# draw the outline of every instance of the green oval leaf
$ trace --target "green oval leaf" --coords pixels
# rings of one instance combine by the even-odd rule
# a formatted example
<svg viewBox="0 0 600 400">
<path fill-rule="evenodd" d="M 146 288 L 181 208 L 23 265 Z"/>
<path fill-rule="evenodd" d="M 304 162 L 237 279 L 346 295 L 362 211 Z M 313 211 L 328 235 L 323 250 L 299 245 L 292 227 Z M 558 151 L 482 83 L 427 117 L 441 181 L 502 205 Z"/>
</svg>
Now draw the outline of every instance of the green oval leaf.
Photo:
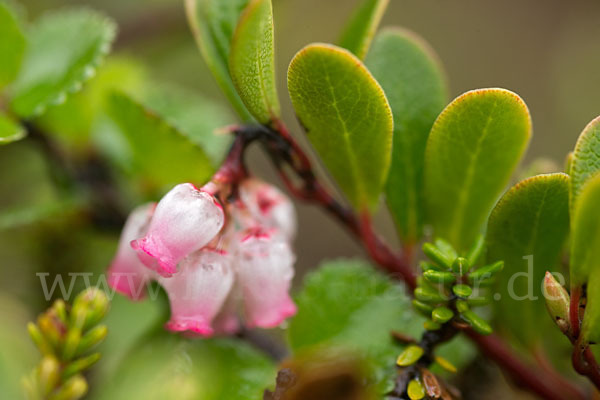
<svg viewBox="0 0 600 400">
<path fill-rule="evenodd" d="M 572 177 L 571 181 L 570 200 L 571 212 L 574 209 L 576 200 L 580 194 L 586 182 L 600 171 L 600 117 L 597 117 L 588 124 L 582 132 L 577 141 L 574 151 L 570 157 L 569 166 L 569 173 Z"/>
<path fill-rule="evenodd" d="M 43 17 L 35 24 L 28 37 L 29 43 L 20 73 L 13 87 L 12 109 L 20 116 L 26 118 L 41 115 L 51 105 L 63 103 L 69 94 L 80 90 L 83 83 L 93 77 L 97 67 L 109 51 L 111 43 L 115 35 L 116 28 L 113 22 L 101 14 L 87 10 L 50 13 Z"/>
<path fill-rule="evenodd" d="M 15 79 L 18 74 L 22 61 L 26 46 L 26 39 L 17 18 L 7 4 L 0 3 L 0 56 L 2 61 L 0 63 L 0 89 Z"/>
<path fill-rule="evenodd" d="M 523 155 L 531 135 L 531 119 L 526 105 L 519 96 L 507 90 L 493 88 L 470 91 L 460 96 L 445 108 L 433 125 L 427 144 L 425 159 L 425 192 L 427 203 L 428 214 L 437 236 L 445 238 L 459 251 L 466 251 L 475 240 L 495 201 L 509 180 L 512 173 Z"/>
<path fill-rule="evenodd" d="M 587 285 L 587 300 L 585 312 L 582 324 L 582 329 L 581 336 L 584 343 L 592 342 L 597 343 L 600 341 L 600 268 L 595 268 L 591 273 Z M 598 244 L 597 239 L 595 244 Z"/>
<path fill-rule="evenodd" d="M 539 334 L 541 326 L 551 328 L 553 323 L 547 316 L 541 285 L 546 271 L 558 271 L 561 252 L 569 231 L 569 176 L 562 173 L 556 173 L 531 177 L 518 183 L 505 193 L 491 213 L 487 227 L 488 262 L 505 261 L 503 271 L 497 275 L 496 291 L 501 295 L 501 300 L 494 302 L 498 328 L 513 335 L 522 345 L 529 347 L 542 338 Z"/>
<path fill-rule="evenodd" d="M 305 278 L 303 289 L 296 299 L 299 313 L 291 320 L 287 337 L 294 352 L 327 342 L 350 344 L 355 347 L 366 348 L 391 345 L 389 330 L 398 329 L 407 334 L 420 332 L 419 322 L 412 321 L 415 317 L 410 307 L 410 300 L 401 287 L 393 284 L 390 280 L 365 263 L 357 260 L 340 260 L 326 263 L 320 266 L 318 270 Z M 379 326 L 376 331 L 372 330 L 372 326 Z"/>
<path fill-rule="evenodd" d="M 382 31 L 376 38 L 366 60 L 367 66 L 384 89 L 393 113 L 394 127 L 392 161 L 385 190 L 388 207 L 393 217 L 400 236 L 406 242 L 415 242 L 421 237 L 424 218 L 423 174 L 426 142 L 433 123 L 447 101 L 447 88 L 441 67 L 436 56 L 424 40 L 411 32 L 396 28 Z"/>
<path fill-rule="evenodd" d="M 359 59 L 346 50 L 335 46 L 323 44 L 314 44 L 306 47 L 295 56 L 290 65 L 288 73 L 288 85 L 291 99 L 295 110 L 306 130 L 309 139 L 334 178 L 355 208 L 374 208 L 385 183 L 390 163 L 393 128 L 392 114 L 383 90 Z"/>
<path fill-rule="evenodd" d="M 34 123 L 46 132 L 63 147 L 75 152 L 82 152 L 89 151 L 90 147 L 96 145 L 92 139 L 100 120 L 104 116 L 108 97 L 115 89 L 129 93 L 139 93 L 141 89 L 148 81 L 148 77 L 144 68 L 139 64 L 130 59 L 117 57 L 108 57 L 96 75 L 85 86 L 81 91 L 70 96 L 65 103 L 51 107 L 39 118 L 34 119 Z"/>
<path fill-rule="evenodd" d="M 266 124 L 280 118 L 280 108 L 275 81 L 273 17 L 271 0 L 251 0 L 241 16 L 233 37 L 229 62 L 230 73 L 234 84 L 242 100 L 248 109 L 260 123 Z"/>
<path fill-rule="evenodd" d="M 295 298 L 299 313 L 290 321 L 288 332 L 288 342 L 294 354 L 303 354 L 315 349 L 327 349 L 338 348 L 357 352 L 371 362 L 375 368 L 375 380 L 379 388 L 385 387 L 386 382 L 392 381 L 396 376 L 395 362 L 403 347 L 391 340 L 390 330 L 394 330 L 416 338 L 422 336 L 424 319 L 417 315 L 410 306 L 411 301 L 402 286 L 394 282 L 365 263 L 357 260 L 338 260 L 325 263 L 305 278 L 302 290 Z M 474 348 L 462 337 L 441 346 L 436 352 L 463 367 L 475 354 Z"/>
<path fill-rule="evenodd" d="M 600 175 L 598 174 L 586 182 L 581 190 L 574 207 L 572 222 L 571 257 L 570 262 L 571 288 L 577 288 L 587 283 L 587 301 L 581 334 L 584 341 L 596 341 L 600 339 L 600 265 L 598 261 L 600 257 L 600 214 L 597 208 L 600 203 Z"/>
<path fill-rule="evenodd" d="M 254 120 L 252 116 L 242 101 L 235 88 L 229 72 L 229 61 L 232 39 L 240 16 L 248 4 L 250 0 L 186 0 L 185 3 L 188 20 L 204 59 L 219 85 L 238 114 L 246 122 Z"/>
<path fill-rule="evenodd" d="M 419 337 L 422 330 L 422 319 L 414 314 L 410 306 L 410 300 L 403 287 L 394 283 L 365 263 L 357 260 L 339 260 L 326 263 L 305 278 L 303 289 L 295 298 L 299 313 L 290 321 L 288 332 L 288 342 L 294 354 L 300 354 L 321 348 L 339 348 L 355 352 L 374 364 L 378 370 L 378 379 L 393 378 L 395 361 L 403 348 L 392 341 L 390 330 L 396 330 L 410 336 Z"/>
<path fill-rule="evenodd" d="M 214 102 L 194 92 L 185 90 L 176 86 L 164 85 L 153 85 L 146 92 L 142 103 L 165 118 L 167 122 L 176 128 L 202 149 L 210 158 L 216 169 L 222 163 L 232 141 L 232 135 L 225 133 L 218 133 L 217 130 L 233 123 L 233 117 L 230 112 Z"/>
<path fill-rule="evenodd" d="M 0 145 L 11 143 L 22 139 L 26 136 L 26 132 L 24 128 L 4 114 L 0 113 Z"/>
<path fill-rule="evenodd" d="M 117 124 L 128 145 L 129 155 L 133 173 L 140 175 L 147 182 L 156 185 L 168 185 L 180 182 L 204 183 L 214 171 L 210 160 L 203 150 L 197 146 L 186 136 L 154 112 L 129 96 L 122 93 L 115 93 L 109 97 L 109 115 Z"/>
<path fill-rule="evenodd" d="M 358 58 L 363 59 L 367 54 L 370 45 L 378 26 L 389 3 L 389 0 L 364 0 L 357 9 L 345 28 L 339 40 L 339 45 L 355 54 Z"/>
<path fill-rule="evenodd" d="M 571 253 L 570 269 L 571 283 L 572 287 L 576 287 L 586 283 L 594 266 L 598 263 L 600 236 L 600 214 L 598 211 L 598 206 L 600 199 L 600 175 L 596 175 L 586 183 L 580 193 L 573 212 L 572 219 L 572 230 Z"/>
</svg>

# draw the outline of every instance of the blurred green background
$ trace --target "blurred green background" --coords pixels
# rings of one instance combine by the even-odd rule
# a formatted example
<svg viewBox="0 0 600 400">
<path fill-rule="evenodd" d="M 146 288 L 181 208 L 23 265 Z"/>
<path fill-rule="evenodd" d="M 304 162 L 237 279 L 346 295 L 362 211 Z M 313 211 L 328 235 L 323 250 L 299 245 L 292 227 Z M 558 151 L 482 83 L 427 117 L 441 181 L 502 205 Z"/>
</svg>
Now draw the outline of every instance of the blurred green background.
<svg viewBox="0 0 600 400">
<path fill-rule="evenodd" d="M 584 126 L 600 112 L 600 2 L 596 0 L 392 0 L 381 26 L 399 25 L 415 31 L 426 39 L 437 52 L 446 71 L 452 98 L 470 89 L 485 87 L 503 87 L 517 92 L 530 107 L 534 124 L 534 137 L 527 156 L 529 161 L 541 156 L 549 157 L 560 166 Z M 84 1 L 48 0 L 21 0 L 31 21 L 46 11 L 68 6 L 88 6 L 102 11 L 116 19 L 120 29 L 114 52 L 142 61 L 155 81 L 177 83 L 224 104 L 225 100 L 202 60 L 186 22 L 182 0 L 88 0 Z M 111 231 L 91 231 L 85 227 L 48 223 L 8 230 L 0 224 L 0 250 L 2 269 L 0 292 L 31 306 L 28 312 L 16 307 L 1 306 L 2 324 L 15 327 L 0 333 L 8 335 L 24 334 L 23 315 L 31 317 L 46 307 L 36 271 L 88 270 L 101 272 L 112 258 L 117 236 Z M 285 88 L 285 75 L 288 63 L 297 50 L 311 42 L 334 42 L 356 2 L 347 0 L 273 0 L 274 4 L 279 87 L 286 118 L 298 138 L 306 145 L 292 112 Z M 48 179 L 48 166 L 37 148 L 25 141 L 0 149 L 0 212 L 52 197 L 54 189 Z M 362 254 L 350 236 L 318 209 L 299 204 L 299 231 L 296 247 L 298 255 L 298 276 L 324 259 Z M 250 167 L 256 174 L 274 182 L 278 182 L 265 156 L 255 149 L 250 154 Z M 140 331 L 159 312 L 153 309 L 138 309 Z M 378 222 L 386 235 L 393 237 L 393 228 L 386 215 L 381 214 Z M 20 323 L 7 324 L 9 314 Z M 0 353 L 0 359 L 15 356 Z"/>
</svg>

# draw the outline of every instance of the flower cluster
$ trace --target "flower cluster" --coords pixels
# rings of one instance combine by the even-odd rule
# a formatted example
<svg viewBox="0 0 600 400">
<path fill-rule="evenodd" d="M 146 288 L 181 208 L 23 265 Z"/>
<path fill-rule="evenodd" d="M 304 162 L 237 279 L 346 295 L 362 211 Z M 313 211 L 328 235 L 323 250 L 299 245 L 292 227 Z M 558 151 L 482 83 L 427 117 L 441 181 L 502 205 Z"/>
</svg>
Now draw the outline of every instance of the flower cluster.
<svg viewBox="0 0 600 400">
<path fill-rule="evenodd" d="M 144 287 L 152 280 L 158 281 L 167 292 L 171 306 L 171 317 L 166 327 L 173 331 L 185 331 L 204 336 L 235 333 L 241 326 L 241 309 L 245 326 L 270 328 L 278 325 L 297 311 L 288 293 L 294 273 L 293 266 L 295 259 L 291 246 L 296 227 L 295 211 L 290 200 L 273 186 L 256 179 L 246 179 L 237 186 L 235 199 L 223 206 L 215 196 L 219 187 L 212 182 L 200 189 L 189 183 L 177 185 L 156 204 L 146 204 L 135 209 L 130 215 L 123 229 L 117 253 L 108 271 L 108 283 L 113 289 L 134 299 L 139 299 L 145 295 Z"/>
</svg>

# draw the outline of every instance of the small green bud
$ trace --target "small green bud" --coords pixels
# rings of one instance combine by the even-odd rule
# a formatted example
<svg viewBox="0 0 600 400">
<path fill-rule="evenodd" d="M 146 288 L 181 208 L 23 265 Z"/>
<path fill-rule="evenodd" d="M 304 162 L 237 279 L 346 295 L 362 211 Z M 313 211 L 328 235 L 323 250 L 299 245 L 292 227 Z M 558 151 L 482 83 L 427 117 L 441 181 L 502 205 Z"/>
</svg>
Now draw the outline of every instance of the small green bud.
<svg viewBox="0 0 600 400">
<path fill-rule="evenodd" d="M 435 362 L 441 367 L 447 371 L 452 373 L 456 373 L 457 369 L 451 362 L 444 358 L 440 356 L 436 356 L 435 358 Z"/>
<path fill-rule="evenodd" d="M 441 252 L 445 254 L 447 258 L 451 259 L 455 259 L 458 255 L 456 251 L 451 244 L 447 241 L 441 238 L 437 238 L 434 242 L 434 244 Z"/>
<path fill-rule="evenodd" d="M 86 322 L 88 311 L 87 307 L 83 304 L 79 303 L 77 307 L 74 306 L 71 310 L 69 327 L 72 329 L 83 330 Z"/>
<path fill-rule="evenodd" d="M 38 367 L 38 376 L 37 380 L 39 384 L 39 388 L 42 393 L 44 397 L 51 393 L 57 386 L 59 382 L 60 378 L 60 365 L 59 361 L 53 355 L 48 355 L 43 357 Z"/>
<path fill-rule="evenodd" d="M 446 269 L 435 264 L 427 261 L 420 261 L 420 269 L 423 271 L 427 271 L 431 270 L 438 271 L 445 271 Z"/>
<path fill-rule="evenodd" d="M 463 313 L 469 310 L 469 308 L 468 301 L 462 300 L 457 300 L 456 303 L 456 308 L 459 313 Z"/>
<path fill-rule="evenodd" d="M 466 299 L 467 298 L 472 295 L 472 289 L 470 286 L 463 284 L 460 284 L 453 286 L 452 290 L 456 296 Z"/>
<path fill-rule="evenodd" d="M 75 355 L 80 343 L 81 337 L 81 330 L 76 327 L 72 327 L 67 333 L 63 348 L 62 357 L 65 360 L 71 360 Z"/>
<path fill-rule="evenodd" d="M 432 270 L 428 270 L 423 273 L 424 278 L 428 281 L 432 283 L 443 284 L 450 284 L 455 282 L 456 278 L 454 274 L 450 272 L 444 272 Z"/>
<path fill-rule="evenodd" d="M 102 354 L 98 353 L 94 353 L 86 357 L 79 359 L 68 364 L 63 370 L 62 375 L 63 380 L 69 379 L 71 377 L 87 369 L 100 360 Z"/>
<path fill-rule="evenodd" d="M 66 330 L 66 326 L 62 323 L 54 310 L 50 308 L 50 310 L 38 316 L 37 324 L 40 330 L 44 336 L 51 345 L 55 349 L 59 348 L 63 335 Z"/>
<path fill-rule="evenodd" d="M 416 345 L 411 345 L 406 347 L 402 353 L 398 356 L 397 361 L 397 365 L 401 367 L 406 367 L 414 364 L 423 356 L 424 352 L 423 348 Z"/>
<path fill-rule="evenodd" d="M 426 303 L 438 303 L 446 301 L 447 297 L 443 294 L 430 287 L 424 286 L 420 286 L 415 289 L 414 294 L 416 299 Z"/>
<path fill-rule="evenodd" d="M 434 262 L 440 266 L 446 269 L 450 269 L 454 259 L 449 257 L 437 248 L 437 247 L 430 243 L 425 243 L 423 246 L 423 251 L 426 256 Z"/>
<path fill-rule="evenodd" d="M 79 344 L 76 351 L 76 356 L 80 355 L 89 350 L 104 340 L 108 333 L 108 328 L 104 325 L 100 325 L 94 328 L 93 328 L 83 335 L 80 340 Z"/>
<path fill-rule="evenodd" d="M 76 375 L 63 384 L 61 388 L 53 395 L 48 400 L 76 400 L 80 399 L 87 393 L 88 387 L 86 380 L 80 375 Z"/>
<path fill-rule="evenodd" d="M 504 268 L 504 261 L 499 261 L 494 263 L 477 269 L 468 274 L 468 278 L 470 283 L 476 283 L 481 284 L 481 280 L 482 281 L 489 279 L 493 277 Z"/>
<path fill-rule="evenodd" d="M 446 307 L 439 307 L 435 309 L 434 309 L 431 315 L 433 321 L 440 324 L 443 324 L 449 321 L 454 315 L 453 311 Z"/>
<path fill-rule="evenodd" d="M 469 268 L 469 264 L 466 258 L 461 257 L 457 257 L 454 261 L 452 265 L 452 270 L 456 273 L 460 275 L 466 274 Z"/>
<path fill-rule="evenodd" d="M 468 252 L 466 256 L 468 263 L 471 267 L 476 265 L 477 262 L 483 253 L 485 246 L 485 239 L 483 235 L 479 235 L 475 242 Z"/>
<path fill-rule="evenodd" d="M 412 302 L 413 307 L 420 313 L 425 316 L 429 317 L 431 314 L 434 308 L 431 306 L 418 300 L 414 299 Z"/>
<path fill-rule="evenodd" d="M 544 294 L 547 310 L 559 328 L 564 334 L 568 333 L 570 326 L 569 320 L 570 297 L 568 293 L 565 289 L 554 277 L 550 272 L 546 272 L 544 280 Z"/>
<path fill-rule="evenodd" d="M 491 334 L 493 330 L 489 324 L 475 313 L 472 311 L 468 310 L 461 313 L 461 317 L 468 323 L 469 323 L 474 330 L 478 333 L 483 335 L 487 335 Z"/>
<path fill-rule="evenodd" d="M 412 400 L 420 400 L 424 398 L 425 396 L 425 391 L 422 384 L 418 381 L 418 380 L 414 379 L 409 382 L 407 390 L 408 397 Z"/>
<path fill-rule="evenodd" d="M 85 322 L 83 328 L 84 330 L 97 324 L 105 316 L 108 311 L 110 303 L 105 293 L 101 290 L 97 288 L 88 288 L 79 294 L 76 298 L 73 304 L 73 312 L 81 308 L 86 310 Z"/>
<path fill-rule="evenodd" d="M 34 323 L 30 322 L 27 326 L 28 331 L 30 336 L 35 344 L 38 348 L 42 355 L 51 355 L 55 353 L 53 348 L 43 335 L 39 329 Z"/>
<path fill-rule="evenodd" d="M 441 325 L 438 323 L 431 320 L 426 320 L 423 325 L 424 329 L 425 329 L 429 331 L 435 331 L 441 329 Z"/>
<path fill-rule="evenodd" d="M 56 315 L 63 324 L 66 325 L 68 324 L 68 320 L 66 308 L 66 305 L 64 301 L 60 299 L 59 299 L 54 302 L 54 303 L 52 308 L 56 314 Z"/>
</svg>

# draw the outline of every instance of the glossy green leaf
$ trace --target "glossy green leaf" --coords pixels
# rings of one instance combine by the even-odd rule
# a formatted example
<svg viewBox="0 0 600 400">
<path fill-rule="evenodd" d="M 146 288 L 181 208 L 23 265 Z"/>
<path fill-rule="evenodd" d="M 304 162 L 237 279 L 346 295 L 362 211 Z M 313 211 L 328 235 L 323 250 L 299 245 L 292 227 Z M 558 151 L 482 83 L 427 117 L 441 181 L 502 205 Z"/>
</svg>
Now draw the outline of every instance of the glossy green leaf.
<svg viewBox="0 0 600 400">
<path fill-rule="evenodd" d="M 26 132 L 24 128 L 7 116 L 0 112 L 0 145 L 11 143 L 22 139 L 26 136 Z"/>
<path fill-rule="evenodd" d="M 489 217 L 487 236 L 488 250 L 487 256 L 489 262 L 504 260 L 504 270 L 497 274 L 496 290 L 501 296 L 501 300 L 494 303 L 499 328 L 511 334 L 524 346 L 532 346 L 539 337 L 540 327 L 544 326 L 550 329 L 552 324 L 547 315 L 541 287 L 546 271 L 556 271 L 559 265 L 561 252 L 569 231 L 569 213 L 568 206 L 569 176 L 562 173 L 556 173 L 529 178 L 512 187 L 499 201 Z"/>
<path fill-rule="evenodd" d="M 359 351 L 361 355 L 377 366 L 381 374 L 387 377 L 387 372 L 393 373 L 396 360 L 402 349 L 391 340 L 390 330 L 396 330 L 402 333 L 419 337 L 422 330 L 422 319 L 414 314 L 410 305 L 410 300 L 402 287 L 396 284 L 363 262 L 347 260 L 340 260 L 326 263 L 305 278 L 303 289 L 296 298 L 299 313 L 291 320 L 288 332 L 288 340 L 293 353 L 309 351 L 316 348 L 344 348 L 348 350 Z"/>
<path fill-rule="evenodd" d="M 587 283 L 587 300 L 582 328 L 581 337 L 584 342 L 590 341 L 597 342 L 600 338 L 600 262 L 600 214 L 597 210 L 600 203 L 600 175 L 598 174 L 585 183 L 576 200 L 572 221 L 571 262 L 570 260 L 571 287 L 575 288 Z"/>
<path fill-rule="evenodd" d="M 340 260 L 325 263 L 305 278 L 303 289 L 295 298 L 299 313 L 290 321 L 288 332 L 288 341 L 293 353 L 302 353 L 317 348 L 341 348 L 360 352 L 375 367 L 375 380 L 379 389 L 384 388 L 387 379 L 393 379 L 396 372 L 394 366 L 398 357 L 402 351 L 402 347 L 391 340 L 390 331 L 394 330 L 416 338 L 422 335 L 424 318 L 417 315 L 412 309 L 404 288 L 363 262 L 348 260 Z M 472 359 L 475 353 L 474 347 L 461 338 L 439 347 L 439 353 L 458 365 L 463 366 Z"/>
<path fill-rule="evenodd" d="M 122 93 L 114 93 L 109 100 L 109 114 L 118 126 L 129 147 L 129 155 L 132 166 L 133 173 L 141 175 L 144 181 L 157 185 L 170 185 L 181 182 L 187 182 L 204 183 L 213 173 L 212 163 L 204 151 L 177 129 L 151 110 L 132 98 Z"/>
<path fill-rule="evenodd" d="M 203 149 L 210 158 L 215 167 L 219 166 L 227 152 L 233 136 L 227 133 L 219 133 L 218 130 L 233 123 L 234 119 L 230 112 L 214 102 L 194 92 L 185 90 L 178 87 L 165 85 L 159 86 L 154 85 L 144 92 L 143 104 L 164 117 L 166 121 L 183 133 L 194 143 Z"/>
<path fill-rule="evenodd" d="M 581 193 L 586 182 L 600 171 L 600 117 L 597 117 L 587 125 L 579 137 L 569 163 L 569 173 L 571 176 L 570 203 L 572 213 L 575 206 L 576 200 Z"/>
<path fill-rule="evenodd" d="M 232 39 L 241 14 L 248 4 L 250 0 L 186 0 L 185 3 L 188 20 L 204 59 L 219 85 L 238 114 L 246 122 L 253 120 L 252 116 L 242 101 L 235 88 L 229 72 L 229 59 Z"/>
<path fill-rule="evenodd" d="M 576 287 L 586 283 L 593 271 L 598 271 L 597 267 L 600 254 L 600 214 L 598 211 L 598 207 L 600 199 L 600 175 L 596 175 L 586 183 L 579 195 L 573 211 L 571 223 L 572 234 L 571 239 L 571 251 L 570 266 L 571 286 Z"/>
<path fill-rule="evenodd" d="M 340 260 L 323 264 L 318 270 L 305 278 L 303 289 L 296 299 L 299 312 L 291 321 L 288 331 L 289 342 L 292 350 L 297 351 L 327 342 L 346 343 L 361 348 L 366 348 L 390 345 L 389 331 L 395 328 L 409 335 L 414 316 L 410 308 L 410 300 L 401 287 L 394 284 L 387 278 L 363 262 L 350 260 Z M 378 326 L 378 330 L 373 330 L 372 326 Z M 411 329 L 415 333 L 415 325 Z"/>
<path fill-rule="evenodd" d="M 57 142 L 73 151 L 89 151 L 89 147 L 94 145 L 92 137 L 99 120 L 105 113 L 107 105 L 107 99 L 114 89 L 133 94 L 140 94 L 142 89 L 149 80 L 145 69 L 139 64 L 131 59 L 120 57 L 108 57 L 105 63 L 95 76 L 89 81 L 81 91 L 68 97 L 65 103 L 51 107 L 39 118 L 35 119 L 34 123 L 50 135 Z"/>
<path fill-rule="evenodd" d="M 273 14 L 271 0 L 251 0 L 241 16 L 232 41 L 229 62 L 229 68 L 234 85 L 247 108 L 260 123 L 266 124 L 280 118 L 280 107 L 276 89 L 275 74 Z"/>
<path fill-rule="evenodd" d="M 470 91 L 460 96 L 445 108 L 433 125 L 427 144 L 425 159 L 425 193 L 428 210 L 428 216 L 435 230 L 435 235 L 446 239 L 459 251 L 466 251 L 475 241 L 497 198 L 509 181 L 511 175 L 525 151 L 531 135 L 531 121 L 528 109 L 522 99 L 508 90 L 495 88 Z"/>
<path fill-rule="evenodd" d="M 0 89 L 15 79 L 18 74 L 22 61 L 26 46 L 26 39 L 23 33 L 18 19 L 14 14 L 11 8 L 6 4 L 0 2 L 0 60 Z"/>
<path fill-rule="evenodd" d="M 390 163 L 393 129 L 393 123 L 391 111 L 383 90 L 359 59 L 346 50 L 331 45 L 321 44 L 313 44 L 306 47 L 297 54 L 292 61 L 288 73 L 288 86 L 292 102 L 296 112 L 307 132 L 308 137 L 335 180 L 355 207 L 361 209 L 367 208 L 374 209 L 386 179 Z"/>
<path fill-rule="evenodd" d="M 365 62 L 367 66 L 384 89 L 393 113 L 394 127 L 392 160 L 385 191 L 388 207 L 394 219 L 400 236 L 405 242 L 415 242 L 421 237 L 424 218 L 423 174 L 426 142 L 433 123 L 447 102 L 447 89 L 442 70 L 436 56 L 424 40 L 411 32 L 401 29 L 388 29 L 381 32 L 376 38 Z"/>
<path fill-rule="evenodd" d="M 587 301 L 586 308 L 582 325 L 582 330 L 581 335 L 584 342 L 591 342 L 598 343 L 600 340 L 600 268 L 596 268 L 591 272 L 587 287 Z"/>
<path fill-rule="evenodd" d="M 69 94 L 79 91 L 83 83 L 93 77 L 97 67 L 108 52 L 116 30 L 115 24 L 101 14 L 87 10 L 76 10 L 49 14 L 38 20 L 28 35 L 29 43 L 20 73 L 12 89 L 13 97 L 11 107 L 19 115 L 26 118 L 41 115 L 49 106 L 63 103 Z"/>
<path fill-rule="evenodd" d="M 362 2 L 348 23 L 343 32 L 339 41 L 339 45 L 349 50 L 359 58 L 363 60 L 367 53 L 378 26 L 389 3 L 389 0 L 361 0 Z"/>
<path fill-rule="evenodd" d="M 97 392 L 93 399 L 127 400 L 132 399 L 161 400 L 175 398 L 185 400 L 260 399 L 265 388 L 274 386 L 277 368 L 267 357 L 241 340 L 225 339 L 192 340 L 161 332 L 150 338 L 142 338 L 137 346 L 124 357 L 112 375 L 98 386 L 103 388 Z"/>
</svg>

